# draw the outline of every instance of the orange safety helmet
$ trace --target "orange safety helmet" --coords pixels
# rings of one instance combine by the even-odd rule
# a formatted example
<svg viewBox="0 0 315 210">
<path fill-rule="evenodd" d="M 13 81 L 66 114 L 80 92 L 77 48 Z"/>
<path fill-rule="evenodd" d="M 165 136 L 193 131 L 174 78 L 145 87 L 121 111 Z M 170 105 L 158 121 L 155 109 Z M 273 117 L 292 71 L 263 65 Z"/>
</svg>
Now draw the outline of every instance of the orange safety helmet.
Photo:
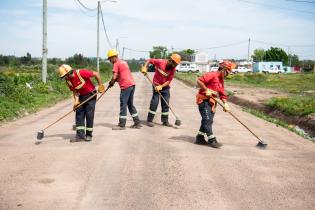
<svg viewBox="0 0 315 210">
<path fill-rule="evenodd" d="M 235 68 L 235 64 L 234 64 L 231 62 L 227 60 L 223 60 L 225 61 L 221 61 L 219 64 L 219 68 L 220 67 L 226 70 L 230 73 L 231 73 L 233 68 Z"/>
<path fill-rule="evenodd" d="M 170 60 L 172 60 L 177 64 L 179 64 L 181 61 L 181 56 L 179 54 L 173 53 L 175 54 L 172 54 L 170 58 L 172 59 Z"/>
<path fill-rule="evenodd" d="M 64 64 L 60 66 L 59 69 L 59 77 L 62 78 L 68 74 L 72 71 L 72 67 L 66 64 Z"/>
</svg>

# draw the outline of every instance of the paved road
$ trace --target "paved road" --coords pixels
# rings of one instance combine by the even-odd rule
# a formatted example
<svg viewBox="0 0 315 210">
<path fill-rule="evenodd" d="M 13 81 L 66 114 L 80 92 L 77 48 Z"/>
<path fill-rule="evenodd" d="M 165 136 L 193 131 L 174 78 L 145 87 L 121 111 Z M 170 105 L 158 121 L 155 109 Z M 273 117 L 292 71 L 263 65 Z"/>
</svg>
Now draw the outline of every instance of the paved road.
<svg viewBox="0 0 315 210">
<path fill-rule="evenodd" d="M 231 106 L 234 113 L 270 144 L 267 150 L 260 150 L 255 147 L 256 141 L 246 130 L 227 114 L 218 109 L 215 119 L 214 129 L 218 139 L 225 145 L 220 150 L 192 144 L 199 125 L 200 117 L 194 102 L 194 90 L 175 80 L 171 90 L 172 95 L 171 103 L 180 116 L 183 124 L 180 128 L 165 128 L 157 124 L 153 129 L 145 126 L 140 130 L 129 129 L 122 131 L 114 131 L 110 128 L 117 123 L 119 106 L 119 90 L 117 85 L 105 95 L 97 106 L 95 124 L 95 133 L 93 142 L 70 143 L 69 139 L 74 137 L 74 133 L 71 129 L 73 121 L 73 115 L 46 131 L 44 141 L 39 145 L 34 145 L 37 131 L 48 124 L 71 108 L 71 100 L 62 102 L 53 107 L 41 111 L 35 114 L 5 125 L 0 128 L 0 209 L 86 209 L 90 210 L 99 209 L 314 209 L 315 203 L 315 144 L 303 139 L 295 134 L 243 112 L 236 106 Z M 143 76 L 135 74 L 137 85 L 135 103 L 142 119 L 146 117 L 151 95 L 150 86 Z M 129 119 L 128 126 L 133 123 Z M 175 122 L 173 116 L 170 121 Z M 155 120 L 159 122 L 159 117 Z"/>
</svg>

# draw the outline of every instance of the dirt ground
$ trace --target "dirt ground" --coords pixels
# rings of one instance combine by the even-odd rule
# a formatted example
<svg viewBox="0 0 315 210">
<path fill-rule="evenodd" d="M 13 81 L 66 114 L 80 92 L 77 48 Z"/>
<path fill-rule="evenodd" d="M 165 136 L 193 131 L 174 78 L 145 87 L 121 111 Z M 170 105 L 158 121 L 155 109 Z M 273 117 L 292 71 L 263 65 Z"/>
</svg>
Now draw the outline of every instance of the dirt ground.
<svg viewBox="0 0 315 210">
<path fill-rule="evenodd" d="M 291 126 L 300 130 L 301 129 L 308 135 L 313 138 L 315 138 L 315 114 L 311 114 L 303 117 L 297 116 L 286 115 L 280 111 L 271 109 L 264 105 L 267 100 L 274 97 L 283 97 L 288 96 L 288 94 L 275 90 L 264 88 L 257 88 L 235 85 L 230 84 L 226 85 L 226 89 L 233 92 L 235 94 L 228 99 L 235 104 L 245 107 L 261 111 L 270 116 L 276 119 L 282 120 Z"/>
<path fill-rule="evenodd" d="M 69 117 L 47 130 L 41 144 L 35 146 L 36 132 L 72 108 L 71 100 L 62 102 L 52 107 L 0 127 L 0 209 L 85 209 L 93 210 L 98 209 L 313 209 L 315 204 L 315 144 L 285 129 L 257 118 L 243 111 L 237 106 L 231 104 L 232 112 L 262 138 L 268 142 L 267 150 L 256 149 L 256 139 L 229 115 L 218 108 L 215 116 L 214 131 L 217 139 L 225 145 L 220 149 L 192 144 L 200 125 L 200 117 L 195 101 L 195 90 L 178 81 L 174 81 L 171 90 L 171 103 L 182 121 L 182 126 L 175 128 L 161 127 L 160 122 L 160 106 L 155 120 L 157 124 L 152 128 L 145 126 L 140 129 L 129 129 L 122 131 L 114 131 L 110 128 L 117 123 L 119 110 L 119 89 L 117 85 L 106 94 L 97 105 L 96 111 L 93 142 L 70 143 L 69 139 L 75 137 L 72 128 L 74 116 Z M 141 74 L 134 74 L 137 85 L 135 99 L 135 104 L 142 120 L 146 118 L 151 96 L 151 86 Z M 174 122 L 175 118 L 171 116 L 169 121 Z M 129 117 L 128 126 L 133 124 Z"/>
</svg>

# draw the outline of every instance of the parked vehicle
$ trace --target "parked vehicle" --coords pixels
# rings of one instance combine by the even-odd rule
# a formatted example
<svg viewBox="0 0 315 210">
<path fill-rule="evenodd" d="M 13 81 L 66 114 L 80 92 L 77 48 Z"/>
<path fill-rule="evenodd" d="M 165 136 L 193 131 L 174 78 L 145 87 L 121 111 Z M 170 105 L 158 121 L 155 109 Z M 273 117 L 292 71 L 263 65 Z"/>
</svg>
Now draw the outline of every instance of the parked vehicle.
<svg viewBox="0 0 315 210">
<path fill-rule="evenodd" d="M 210 71 L 218 71 L 218 68 L 220 67 L 216 66 L 212 66 L 211 68 L 210 66 Z"/>
<path fill-rule="evenodd" d="M 253 70 L 245 67 L 240 66 L 235 69 L 232 69 L 232 73 L 249 73 L 253 72 Z"/>
<path fill-rule="evenodd" d="M 198 73 L 199 71 L 197 64 L 193 63 L 187 63 L 183 62 L 181 63 L 176 67 L 176 71 L 179 72 L 183 72 L 194 73 L 192 72 Z"/>
<path fill-rule="evenodd" d="M 273 66 L 275 67 L 270 67 L 272 68 L 262 70 L 263 73 L 276 73 L 281 74 L 279 73 L 284 73 L 286 72 L 282 69 L 277 68 L 279 67 Z"/>
</svg>

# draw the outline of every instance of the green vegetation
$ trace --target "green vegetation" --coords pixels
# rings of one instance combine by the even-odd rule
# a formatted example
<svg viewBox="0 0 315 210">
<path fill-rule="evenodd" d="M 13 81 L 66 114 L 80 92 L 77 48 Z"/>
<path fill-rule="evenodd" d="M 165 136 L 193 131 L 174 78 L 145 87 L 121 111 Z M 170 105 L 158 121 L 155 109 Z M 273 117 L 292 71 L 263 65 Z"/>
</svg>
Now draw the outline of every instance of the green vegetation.
<svg viewBox="0 0 315 210">
<path fill-rule="evenodd" d="M 296 133 L 301 136 L 314 142 L 315 144 L 315 138 L 310 137 L 309 135 L 299 128 L 295 126 L 290 125 L 283 121 L 278 119 L 273 118 L 260 111 L 255 110 L 246 108 L 247 109 L 243 109 L 243 110 L 252 114 L 258 117 L 267 121 L 275 124 L 278 126 L 284 127 L 285 128 Z"/>
<path fill-rule="evenodd" d="M 236 84 L 245 85 L 243 84 L 258 87 L 275 89 L 286 93 L 295 94 L 305 96 L 310 96 L 315 95 L 315 74 L 263 74 L 259 73 L 257 74 L 237 74 L 231 75 L 227 78 L 227 82 Z"/>
<path fill-rule="evenodd" d="M 267 74 L 235 74 L 233 75 L 229 75 L 226 80 L 226 84 L 236 84 L 241 86 L 254 87 L 274 89 L 286 93 L 288 93 L 288 97 L 280 98 L 272 98 L 264 103 L 270 108 L 279 110 L 286 114 L 290 115 L 303 116 L 308 114 L 315 113 L 315 74 L 279 74 L 275 75 Z M 189 74 L 177 73 L 176 77 L 191 85 L 195 86 L 196 84 L 197 74 Z"/>
<path fill-rule="evenodd" d="M 302 116 L 307 115 L 313 113 L 315 113 L 315 97 L 306 97 L 297 96 L 293 97 L 275 97 L 267 101 L 266 104 L 268 107 L 279 110 L 288 115 L 295 115 Z"/>
<path fill-rule="evenodd" d="M 40 66 L 33 65 L 33 66 L 10 68 L 4 68 L 0 73 L 0 122 L 3 121 L 12 119 L 16 117 L 20 117 L 36 111 L 43 107 L 51 106 L 59 101 L 70 97 L 71 93 L 66 85 L 64 81 L 60 80 L 57 74 L 56 70 L 58 66 L 56 65 L 48 65 L 48 74 L 47 83 L 45 84 L 41 82 Z M 103 81 L 107 81 L 111 74 L 110 65 L 105 63 L 100 66 Z"/>
</svg>

